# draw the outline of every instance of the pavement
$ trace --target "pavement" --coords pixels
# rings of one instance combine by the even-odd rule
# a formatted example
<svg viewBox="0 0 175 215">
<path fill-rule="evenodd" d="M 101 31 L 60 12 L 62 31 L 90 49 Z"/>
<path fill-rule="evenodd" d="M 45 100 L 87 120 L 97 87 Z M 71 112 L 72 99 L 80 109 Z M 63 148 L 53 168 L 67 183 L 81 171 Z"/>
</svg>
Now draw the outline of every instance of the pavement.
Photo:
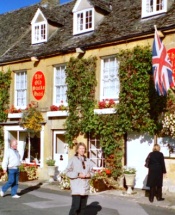
<svg viewBox="0 0 175 215">
<path fill-rule="evenodd" d="M 163 194 L 164 201 L 157 201 L 155 197 L 154 200 L 153 204 L 149 202 L 148 196 L 148 192 L 144 190 L 140 189 L 134 189 L 132 193 L 133 194 L 127 194 L 126 190 L 115 190 L 111 189 L 113 190 L 108 190 L 100 192 L 92 193 L 89 195 L 99 195 L 103 197 L 118 198 L 126 199 L 132 201 L 133 201 L 139 204 L 144 204 L 149 205 L 166 208 L 173 209 L 175 210 L 175 193 L 172 193 L 168 191 L 164 193 Z M 35 180 L 33 181 L 21 182 L 18 184 L 28 186 L 32 189 L 32 186 L 34 190 L 36 186 L 41 188 L 64 192 L 66 194 L 70 194 L 70 190 L 61 190 L 59 186 L 59 182 L 57 181 L 51 182 L 45 181 Z"/>
</svg>

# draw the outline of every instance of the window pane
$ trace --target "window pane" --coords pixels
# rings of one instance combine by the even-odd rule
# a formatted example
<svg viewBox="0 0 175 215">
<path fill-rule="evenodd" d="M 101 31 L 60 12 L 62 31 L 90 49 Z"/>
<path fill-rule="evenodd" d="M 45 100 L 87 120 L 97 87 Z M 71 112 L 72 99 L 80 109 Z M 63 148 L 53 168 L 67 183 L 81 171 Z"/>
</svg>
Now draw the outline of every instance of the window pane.
<svg viewBox="0 0 175 215">
<path fill-rule="evenodd" d="M 117 62 L 115 57 L 110 57 L 112 58 L 107 58 L 103 60 L 103 64 L 102 79 L 102 87 L 103 85 L 102 93 L 102 97 L 105 98 L 111 98 L 118 99 L 119 95 L 119 86 L 120 88 L 118 73 L 118 62 Z"/>
<path fill-rule="evenodd" d="M 26 72 L 18 72 L 17 74 L 16 72 L 15 78 L 16 76 L 15 81 L 16 79 L 15 87 L 16 85 L 15 93 L 16 97 L 14 98 L 16 99 L 15 103 L 17 107 L 26 107 L 26 103 L 27 87 L 27 77 Z"/>
<path fill-rule="evenodd" d="M 67 103 L 67 88 L 66 79 L 65 68 L 67 67 L 63 66 L 60 66 L 55 68 L 55 93 L 54 97 L 55 95 L 55 101 L 57 105 L 58 103 L 58 105 L 63 102 L 63 103 Z"/>
<path fill-rule="evenodd" d="M 89 146 L 88 149 L 89 147 L 89 157 L 95 165 L 95 166 L 100 167 L 105 167 L 105 157 L 102 149 L 100 145 L 100 141 L 98 137 L 95 137 L 91 135 L 93 134 L 89 134 L 88 142 Z"/>
<path fill-rule="evenodd" d="M 79 31 L 83 30 L 83 13 L 79 13 L 78 15 L 77 13 L 77 30 Z"/>
<path fill-rule="evenodd" d="M 159 11 L 163 9 L 163 0 L 156 0 L 156 11 Z"/>
<path fill-rule="evenodd" d="M 45 24 L 42 24 L 41 27 L 41 38 L 42 40 L 46 38 L 46 33 Z"/>
<path fill-rule="evenodd" d="M 35 26 L 35 32 L 34 33 L 35 37 L 35 41 L 39 41 L 39 37 L 40 39 L 39 34 L 39 26 Z"/>
<path fill-rule="evenodd" d="M 86 11 L 86 22 L 85 20 L 86 25 L 86 29 L 92 28 L 92 10 L 88 11 Z"/>
</svg>

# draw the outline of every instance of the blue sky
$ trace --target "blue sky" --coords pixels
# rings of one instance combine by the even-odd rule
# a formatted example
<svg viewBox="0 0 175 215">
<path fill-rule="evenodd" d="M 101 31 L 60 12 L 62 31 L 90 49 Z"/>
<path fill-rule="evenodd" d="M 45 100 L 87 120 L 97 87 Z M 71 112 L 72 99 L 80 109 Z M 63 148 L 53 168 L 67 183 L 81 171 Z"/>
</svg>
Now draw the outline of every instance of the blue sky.
<svg viewBox="0 0 175 215">
<path fill-rule="evenodd" d="M 0 14 L 1 14 L 15 10 L 16 10 L 20 8 L 32 5 L 40 2 L 42 0 L 0 0 Z M 68 2 L 71 0 L 60 0 L 60 3 Z"/>
</svg>

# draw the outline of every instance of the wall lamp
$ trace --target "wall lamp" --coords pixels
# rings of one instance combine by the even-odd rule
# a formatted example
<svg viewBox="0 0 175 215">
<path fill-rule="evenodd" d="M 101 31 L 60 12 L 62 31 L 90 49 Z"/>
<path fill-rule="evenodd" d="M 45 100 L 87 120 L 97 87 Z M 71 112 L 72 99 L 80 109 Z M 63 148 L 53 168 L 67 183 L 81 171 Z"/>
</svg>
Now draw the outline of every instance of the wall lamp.
<svg viewBox="0 0 175 215">
<path fill-rule="evenodd" d="M 32 62 L 36 62 L 40 60 L 36 57 L 34 55 L 33 57 L 32 55 L 31 60 Z"/>
<path fill-rule="evenodd" d="M 77 49 L 76 47 L 76 53 L 85 53 L 85 50 L 82 48 L 78 47 Z"/>
</svg>

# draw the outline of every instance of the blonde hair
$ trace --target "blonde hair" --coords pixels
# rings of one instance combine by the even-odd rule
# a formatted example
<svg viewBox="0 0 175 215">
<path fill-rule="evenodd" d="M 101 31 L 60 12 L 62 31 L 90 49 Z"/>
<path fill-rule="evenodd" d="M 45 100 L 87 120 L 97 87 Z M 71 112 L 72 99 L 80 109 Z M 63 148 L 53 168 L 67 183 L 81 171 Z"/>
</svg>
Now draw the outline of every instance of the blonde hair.
<svg viewBox="0 0 175 215">
<path fill-rule="evenodd" d="M 78 150 L 80 146 L 83 146 L 85 149 L 85 154 L 86 152 L 86 147 L 85 143 L 81 142 L 77 143 L 75 150 L 76 156 L 78 154 Z"/>
<path fill-rule="evenodd" d="M 153 151 L 160 151 L 160 145 L 158 144 L 154 144 L 153 149 Z"/>
</svg>

